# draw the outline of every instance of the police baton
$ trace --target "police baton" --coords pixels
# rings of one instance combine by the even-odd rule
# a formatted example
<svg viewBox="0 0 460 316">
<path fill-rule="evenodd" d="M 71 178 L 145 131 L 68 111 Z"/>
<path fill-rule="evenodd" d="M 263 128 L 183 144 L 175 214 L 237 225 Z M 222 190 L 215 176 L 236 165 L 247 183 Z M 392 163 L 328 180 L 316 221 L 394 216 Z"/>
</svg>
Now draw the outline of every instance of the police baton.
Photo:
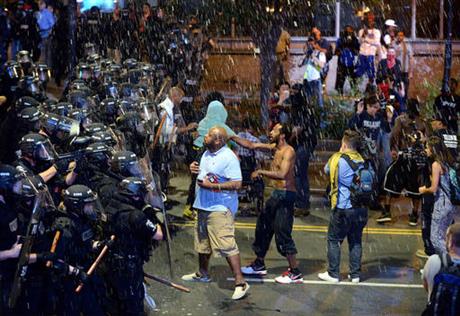
<svg viewBox="0 0 460 316">
<path fill-rule="evenodd" d="M 88 276 L 92 275 L 95 270 L 100 262 L 107 252 L 109 248 L 107 245 L 105 245 L 96 259 L 88 270 L 87 273 Z M 82 289 L 84 285 L 85 284 L 81 283 L 80 284 L 75 290 L 76 293 L 79 293 Z M 110 236 L 110 240 L 114 241 L 115 239 L 115 235 Z"/>
<path fill-rule="evenodd" d="M 56 249 L 58 241 L 59 241 L 61 233 L 60 231 L 57 231 L 53 240 L 52 245 L 50 251 L 52 253 L 54 253 Z M 50 268 L 52 265 L 53 264 L 51 260 L 50 260 L 46 262 L 46 267 Z"/>
<path fill-rule="evenodd" d="M 147 278 L 158 282 L 176 289 L 181 291 L 183 292 L 190 293 L 190 289 L 178 284 L 174 283 L 170 281 L 153 275 L 147 274 L 149 273 L 144 272 L 144 276 Z"/>
</svg>

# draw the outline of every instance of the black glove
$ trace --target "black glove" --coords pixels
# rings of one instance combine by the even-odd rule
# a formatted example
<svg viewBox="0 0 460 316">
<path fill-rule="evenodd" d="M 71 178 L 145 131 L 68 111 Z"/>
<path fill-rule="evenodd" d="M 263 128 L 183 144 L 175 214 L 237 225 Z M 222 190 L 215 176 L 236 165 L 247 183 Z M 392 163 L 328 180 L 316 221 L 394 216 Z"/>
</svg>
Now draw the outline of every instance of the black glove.
<svg viewBox="0 0 460 316">
<path fill-rule="evenodd" d="M 57 258 L 57 256 L 55 253 L 49 252 L 42 252 L 44 253 L 39 253 L 36 255 L 37 259 L 37 263 L 40 263 L 50 261 L 54 262 Z"/>
<path fill-rule="evenodd" d="M 55 260 L 53 263 L 52 269 L 58 272 L 59 275 L 66 276 L 69 274 L 69 265 L 65 262 L 64 261 L 59 259 L 60 260 Z"/>
<path fill-rule="evenodd" d="M 151 221 L 155 224 L 164 224 L 165 220 L 164 221 L 164 216 L 162 210 L 158 208 L 150 206 L 151 205 L 145 205 L 142 211 L 144 212 L 144 213 L 148 218 Z"/>
<path fill-rule="evenodd" d="M 83 284 L 87 284 L 89 281 L 90 277 L 86 272 L 81 269 L 77 268 L 74 267 L 72 274 L 73 275 Z"/>
<path fill-rule="evenodd" d="M 110 249 L 113 245 L 115 241 L 111 239 L 107 239 L 99 241 L 97 243 L 97 250 L 99 250 L 103 248 L 105 246 L 106 246 Z"/>
<path fill-rule="evenodd" d="M 76 166 L 73 171 L 75 173 L 80 175 L 83 171 L 88 169 L 88 162 L 87 164 L 86 159 L 81 159 L 77 161 L 76 162 Z"/>
<path fill-rule="evenodd" d="M 64 174 L 68 169 L 69 161 L 66 159 L 59 159 L 54 162 L 54 166 L 59 174 Z"/>
</svg>

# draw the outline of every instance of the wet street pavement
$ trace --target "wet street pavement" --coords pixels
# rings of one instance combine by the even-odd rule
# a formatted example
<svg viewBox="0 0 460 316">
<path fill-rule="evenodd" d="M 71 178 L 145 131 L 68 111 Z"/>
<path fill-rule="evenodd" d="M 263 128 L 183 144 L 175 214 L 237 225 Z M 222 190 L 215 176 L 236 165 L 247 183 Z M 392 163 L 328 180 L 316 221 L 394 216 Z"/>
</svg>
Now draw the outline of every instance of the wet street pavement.
<svg viewBox="0 0 460 316">
<path fill-rule="evenodd" d="M 298 250 L 299 267 L 304 275 L 304 284 L 290 285 L 275 284 L 273 279 L 287 269 L 287 261 L 278 254 L 273 240 L 266 261 L 268 275 L 263 278 L 247 278 L 251 286 L 249 296 L 239 301 L 232 301 L 233 286 L 232 275 L 224 258 L 211 258 L 211 274 L 213 281 L 207 284 L 199 283 L 187 283 L 180 280 L 181 275 L 197 271 L 197 255 L 193 248 L 193 223 L 176 220 L 177 228 L 172 241 L 174 281 L 190 288 L 192 293 L 183 293 L 160 284 L 151 282 L 148 291 L 155 299 L 157 306 L 157 311 L 151 311 L 151 315 L 420 315 L 426 305 L 426 293 L 422 286 L 420 270 L 423 264 L 415 255 L 416 250 L 422 247 L 420 227 L 412 228 L 407 225 L 408 204 L 403 200 L 399 200 L 393 207 L 399 207 L 399 218 L 396 223 L 381 225 L 375 224 L 375 219 L 379 214 L 373 210 L 369 214 L 370 218 L 363 237 L 362 283 L 356 285 L 347 280 L 348 266 L 348 246 L 345 240 L 342 247 L 341 282 L 337 284 L 329 284 L 318 279 L 316 274 L 325 271 L 327 265 L 326 252 L 326 235 L 329 212 L 320 202 L 313 203 L 311 215 L 295 219 L 293 236 Z M 255 259 L 251 247 L 254 236 L 256 217 L 237 217 L 236 237 L 241 253 L 242 265 Z M 170 181 L 175 190 L 169 197 L 177 203 L 169 213 L 175 216 L 181 216 L 186 197 L 189 181 L 187 174 L 180 174 Z M 166 256 L 166 247 L 163 245 L 156 249 L 152 258 L 144 267 L 146 272 L 169 278 L 169 272 Z M 312 197 L 313 201 L 321 201 L 321 197 Z"/>
</svg>

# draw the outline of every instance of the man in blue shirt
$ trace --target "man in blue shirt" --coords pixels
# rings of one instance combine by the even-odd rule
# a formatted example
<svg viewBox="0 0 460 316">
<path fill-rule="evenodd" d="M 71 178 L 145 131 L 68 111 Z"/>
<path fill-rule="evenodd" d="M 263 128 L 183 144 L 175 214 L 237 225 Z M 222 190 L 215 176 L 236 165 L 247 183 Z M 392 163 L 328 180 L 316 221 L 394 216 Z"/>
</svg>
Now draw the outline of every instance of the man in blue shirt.
<svg viewBox="0 0 460 316">
<path fill-rule="evenodd" d="M 39 27 L 39 31 L 41 40 L 40 49 L 41 47 L 41 56 L 43 56 L 44 60 L 48 67 L 51 67 L 52 60 L 51 57 L 51 33 L 54 26 L 56 22 L 56 19 L 53 13 L 53 10 L 51 6 L 47 4 L 44 0 L 40 0 L 39 5 L 40 11 L 36 14 L 37 23 Z"/>
<path fill-rule="evenodd" d="M 197 211 L 197 221 L 195 225 L 195 249 L 199 255 L 199 271 L 194 273 L 182 276 L 183 281 L 210 282 L 208 268 L 211 254 L 217 257 L 225 257 L 235 277 L 235 290 L 231 299 L 237 300 L 243 298 L 249 289 L 249 285 L 245 280 L 241 272 L 241 265 L 238 247 L 236 243 L 234 231 L 234 215 L 238 208 L 238 199 L 237 190 L 241 187 L 242 177 L 239 161 L 237 157 L 226 145 L 228 136 L 224 128 L 215 126 L 211 128 L 205 136 L 204 143 L 207 149 L 204 153 L 199 164 L 195 160 L 190 167 L 191 172 L 198 174 L 196 196 L 193 206 Z"/>
<path fill-rule="evenodd" d="M 363 208 L 353 207 L 351 200 L 350 187 L 352 183 L 354 175 L 354 171 L 343 156 L 346 155 L 354 162 L 363 162 L 363 159 L 357 151 L 360 145 L 361 137 L 356 131 L 346 130 L 342 139 L 342 145 L 339 152 L 334 154 L 329 160 L 325 168 L 325 172 L 330 176 L 331 188 L 331 205 L 332 211 L 328 228 L 327 241 L 328 271 L 318 274 L 319 278 L 325 281 L 334 282 L 339 282 L 340 264 L 340 248 L 343 241 L 347 236 L 350 251 L 349 258 L 349 264 L 350 270 L 349 277 L 353 283 L 358 283 L 360 279 L 362 248 L 362 232 L 367 222 L 367 209 Z"/>
</svg>

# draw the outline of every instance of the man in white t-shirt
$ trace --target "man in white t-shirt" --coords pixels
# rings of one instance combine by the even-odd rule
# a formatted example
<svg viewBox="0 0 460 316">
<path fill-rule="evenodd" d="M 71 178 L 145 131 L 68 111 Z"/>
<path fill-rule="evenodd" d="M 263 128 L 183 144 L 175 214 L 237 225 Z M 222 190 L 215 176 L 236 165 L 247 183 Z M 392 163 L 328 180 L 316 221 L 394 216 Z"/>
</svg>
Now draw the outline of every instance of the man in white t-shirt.
<svg viewBox="0 0 460 316">
<path fill-rule="evenodd" d="M 451 259 L 453 264 L 460 265 L 460 223 L 455 223 L 450 226 L 447 231 L 446 242 L 446 250 L 448 255 Z M 441 259 L 440 255 L 437 254 L 430 256 L 425 265 L 423 271 L 423 280 L 424 286 L 428 293 L 428 300 L 430 300 L 431 294 L 433 290 L 434 283 L 434 279 L 441 269 Z"/>
<path fill-rule="evenodd" d="M 159 173 L 162 191 L 166 193 L 169 179 L 169 163 L 171 160 L 171 145 L 176 142 L 177 135 L 189 133 L 197 128 L 198 124 L 195 122 L 189 123 L 187 126 L 180 111 L 180 105 L 184 95 L 183 90 L 177 87 L 173 87 L 169 90 L 168 97 L 158 105 L 158 109 L 160 112 L 160 118 L 163 123 L 158 141 L 151 157 L 153 170 Z"/>
<path fill-rule="evenodd" d="M 373 13 L 368 13 L 367 18 L 368 19 L 367 24 L 364 28 L 359 30 L 358 37 L 360 44 L 359 61 L 356 69 L 356 73 L 357 77 L 361 77 L 362 75 L 366 74 L 369 79 L 369 82 L 373 83 L 375 76 L 375 57 L 380 47 L 381 35 L 381 31 L 375 28 L 375 21 Z"/>
</svg>

